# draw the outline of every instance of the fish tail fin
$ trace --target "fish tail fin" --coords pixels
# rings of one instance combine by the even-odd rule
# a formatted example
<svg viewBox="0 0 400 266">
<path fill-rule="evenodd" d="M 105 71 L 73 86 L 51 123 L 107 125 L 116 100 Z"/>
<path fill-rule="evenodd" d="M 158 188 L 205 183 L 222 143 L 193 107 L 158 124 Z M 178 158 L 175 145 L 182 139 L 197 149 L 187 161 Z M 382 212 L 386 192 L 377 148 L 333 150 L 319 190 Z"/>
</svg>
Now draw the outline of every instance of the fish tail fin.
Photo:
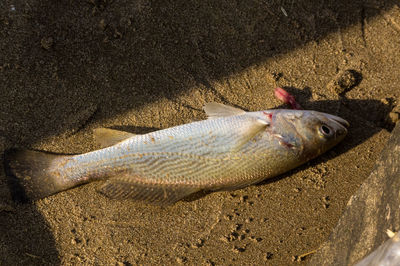
<svg viewBox="0 0 400 266">
<path fill-rule="evenodd" d="M 15 201 L 25 202 L 31 200 L 35 200 L 43 198 L 75 186 L 72 180 L 68 181 L 60 176 L 55 172 L 51 170 L 55 160 L 61 160 L 64 158 L 70 157 L 70 156 L 54 154 L 29 150 L 19 149 L 14 149 L 6 151 L 5 155 L 5 168 L 8 179 L 8 184 L 10 188 L 12 196 Z"/>
</svg>

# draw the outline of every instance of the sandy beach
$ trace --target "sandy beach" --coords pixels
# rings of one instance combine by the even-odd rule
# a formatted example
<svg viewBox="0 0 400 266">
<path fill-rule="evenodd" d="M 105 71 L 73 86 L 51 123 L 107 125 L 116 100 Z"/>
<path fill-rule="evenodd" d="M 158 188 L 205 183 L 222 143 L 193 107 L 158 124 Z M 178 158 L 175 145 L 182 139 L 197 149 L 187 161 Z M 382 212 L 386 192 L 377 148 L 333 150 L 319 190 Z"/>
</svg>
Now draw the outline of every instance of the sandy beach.
<svg viewBox="0 0 400 266">
<path fill-rule="evenodd" d="M 282 87 L 294 95 L 303 108 L 330 113 L 345 118 L 351 125 L 348 135 L 343 142 L 327 153 L 296 169 L 276 178 L 236 191 L 218 192 L 187 199 L 167 207 L 159 207 L 129 200 L 111 200 L 96 192 L 101 183 L 95 182 L 31 203 L 15 203 L 2 165 L 0 172 L 0 265 L 162 265 L 175 264 L 198 265 L 305 265 L 334 228 L 350 197 L 368 176 L 393 127 L 387 117 L 400 98 L 400 2 L 395 0 L 335 1 L 224 1 L 162 1 L 136 0 L 132 1 L 106 0 L 71 1 L 2 0 L 0 6 L 0 159 L 7 149 L 20 147 L 69 154 L 82 153 L 97 149 L 92 136 L 93 128 L 104 127 L 119 129 L 139 134 L 207 118 L 201 108 L 205 103 L 214 101 L 252 111 L 287 107 L 274 97 L 274 87 Z M 335 86 L 347 70 L 354 74 L 354 83 L 340 92 Z"/>
</svg>

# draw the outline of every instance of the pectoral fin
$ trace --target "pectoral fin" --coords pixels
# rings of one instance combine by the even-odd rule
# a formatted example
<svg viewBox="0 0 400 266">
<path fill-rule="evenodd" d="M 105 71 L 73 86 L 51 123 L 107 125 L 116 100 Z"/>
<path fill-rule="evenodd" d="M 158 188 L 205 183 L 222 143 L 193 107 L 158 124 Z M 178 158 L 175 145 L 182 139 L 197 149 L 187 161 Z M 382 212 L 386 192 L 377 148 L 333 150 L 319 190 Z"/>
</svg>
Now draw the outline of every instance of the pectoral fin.
<svg viewBox="0 0 400 266">
<path fill-rule="evenodd" d="M 233 149 L 233 152 L 237 151 L 245 144 L 249 141 L 256 137 L 258 134 L 263 132 L 269 125 L 269 123 L 260 119 L 254 118 L 251 119 L 255 121 L 252 121 L 249 126 L 245 127 L 241 133 L 240 131 L 241 137 Z"/>
<path fill-rule="evenodd" d="M 203 108 L 209 118 L 215 118 L 229 116 L 237 115 L 241 115 L 246 113 L 247 112 L 243 110 L 238 108 L 233 107 L 218 103 L 212 102 L 204 105 Z"/>
<path fill-rule="evenodd" d="M 103 148 L 111 146 L 116 144 L 131 137 L 135 136 L 135 134 L 123 131 L 116 130 L 107 128 L 98 128 L 93 130 L 94 138 L 97 144 L 98 144 Z"/>
</svg>

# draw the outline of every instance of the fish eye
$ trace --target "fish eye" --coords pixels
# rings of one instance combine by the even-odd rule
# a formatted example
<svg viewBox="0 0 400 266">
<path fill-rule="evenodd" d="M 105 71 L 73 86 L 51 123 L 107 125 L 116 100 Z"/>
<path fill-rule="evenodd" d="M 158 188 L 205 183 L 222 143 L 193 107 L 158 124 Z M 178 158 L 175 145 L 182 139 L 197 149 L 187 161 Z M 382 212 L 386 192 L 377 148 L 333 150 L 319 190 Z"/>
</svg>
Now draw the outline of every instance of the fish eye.
<svg viewBox="0 0 400 266">
<path fill-rule="evenodd" d="M 325 136 L 331 136 L 333 134 L 333 130 L 328 126 L 324 124 L 322 125 L 321 125 L 319 129 L 321 133 Z"/>
</svg>

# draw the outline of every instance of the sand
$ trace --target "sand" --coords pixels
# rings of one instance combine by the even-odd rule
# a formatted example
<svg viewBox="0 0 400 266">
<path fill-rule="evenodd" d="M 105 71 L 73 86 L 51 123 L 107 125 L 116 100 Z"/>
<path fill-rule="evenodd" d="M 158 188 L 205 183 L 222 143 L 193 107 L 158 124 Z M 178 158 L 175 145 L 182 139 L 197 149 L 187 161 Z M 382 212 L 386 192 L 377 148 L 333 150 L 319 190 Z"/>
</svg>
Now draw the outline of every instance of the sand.
<svg viewBox="0 0 400 266">
<path fill-rule="evenodd" d="M 294 94 L 303 107 L 339 115 L 351 123 L 349 134 L 343 142 L 331 151 L 293 171 L 258 185 L 231 192 L 217 192 L 162 208 L 132 201 L 111 200 L 97 193 L 100 183 L 88 184 L 30 204 L 19 204 L 12 201 L 3 169 L 0 173 L 0 261 L 2 265 L 76 264 L 85 265 L 187 264 L 216 265 L 262 264 L 273 265 L 307 264 L 314 251 L 325 241 L 336 224 L 350 197 L 369 174 L 393 126 L 386 120 L 400 97 L 400 5 L 398 1 L 275 1 L 131 1 L 105 0 L 71 1 L 3 0 L 0 4 L 0 154 L 14 146 L 64 153 L 81 153 L 96 149 L 91 131 L 99 126 L 121 129 L 139 134 L 205 118 L 201 108 L 205 102 L 215 101 L 249 110 L 257 110 L 286 107 L 273 97 L 273 89 L 279 85 Z M 350 72 L 356 75 L 342 82 L 340 74 Z"/>
</svg>

